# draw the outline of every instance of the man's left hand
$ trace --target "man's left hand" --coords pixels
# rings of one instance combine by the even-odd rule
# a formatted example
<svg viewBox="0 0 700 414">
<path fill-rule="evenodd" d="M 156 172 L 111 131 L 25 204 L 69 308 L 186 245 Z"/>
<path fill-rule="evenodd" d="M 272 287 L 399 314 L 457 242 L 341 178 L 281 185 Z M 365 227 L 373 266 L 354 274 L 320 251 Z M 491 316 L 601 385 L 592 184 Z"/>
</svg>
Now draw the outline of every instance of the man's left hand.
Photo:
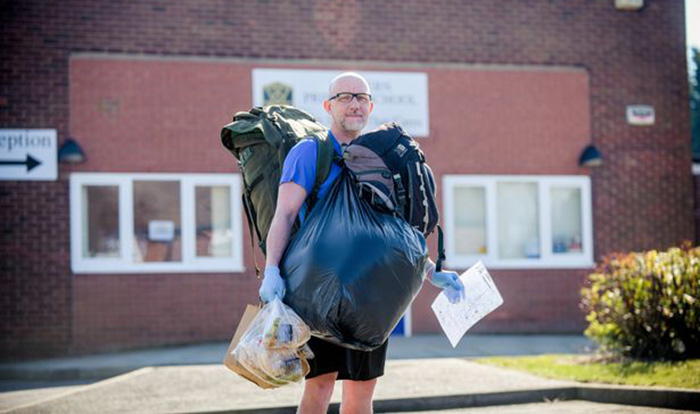
<svg viewBox="0 0 700 414">
<path fill-rule="evenodd" d="M 457 273 L 452 271 L 445 270 L 441 272 L 435 272 L 430 282 L 435 286 L 442 289 L 449 301 L 454 304 L 459 302 L 465 298 L 465 288 Z"/>
</svg>

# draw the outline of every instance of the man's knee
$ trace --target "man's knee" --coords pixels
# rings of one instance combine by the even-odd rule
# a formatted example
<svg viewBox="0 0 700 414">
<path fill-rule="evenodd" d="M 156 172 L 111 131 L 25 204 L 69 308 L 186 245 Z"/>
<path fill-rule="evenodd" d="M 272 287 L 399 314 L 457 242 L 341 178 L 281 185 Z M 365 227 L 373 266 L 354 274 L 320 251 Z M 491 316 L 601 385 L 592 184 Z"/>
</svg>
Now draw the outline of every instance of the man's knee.
<svg viewBox="0 0 700 414">
<path fill-rule="evenodd" d="M 377 383 L 377 378 L 372 379 L 364 381 L 358 381 L 348 380 L 343 383 L 344 388 L 344 392 L 348 392 L 349 394 L 354 395 L 362 396 L 367 395 L 372 396 Z"/>
<path fill-rule="evenodd" d="M 317 396 L 321 396 L 330 398 L 333 392 L 335 383 L 337 377 L 337 373 L 332 373 L 324 374 L 305 381 L 305 391 L 312 392 Z"/>
</svg>

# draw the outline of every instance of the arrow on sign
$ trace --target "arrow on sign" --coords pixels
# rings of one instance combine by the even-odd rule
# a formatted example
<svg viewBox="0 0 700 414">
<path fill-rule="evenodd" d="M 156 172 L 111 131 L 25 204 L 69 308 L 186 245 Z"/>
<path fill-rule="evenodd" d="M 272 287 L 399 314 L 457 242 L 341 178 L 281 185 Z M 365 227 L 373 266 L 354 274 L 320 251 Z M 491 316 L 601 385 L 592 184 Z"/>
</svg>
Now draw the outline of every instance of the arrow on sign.
<svg viewBox="0 0 700 414">
<path fill-rule="evenodd" d="M 27 167 L 27 172 L 31 171 L 32 169 L 41 164 L 41 162 L 30 155 L 28 153 L 25 161 L 14 161 L 0 160 L 0 166 L 11 165 L 26 165 Z"/>
</svg>

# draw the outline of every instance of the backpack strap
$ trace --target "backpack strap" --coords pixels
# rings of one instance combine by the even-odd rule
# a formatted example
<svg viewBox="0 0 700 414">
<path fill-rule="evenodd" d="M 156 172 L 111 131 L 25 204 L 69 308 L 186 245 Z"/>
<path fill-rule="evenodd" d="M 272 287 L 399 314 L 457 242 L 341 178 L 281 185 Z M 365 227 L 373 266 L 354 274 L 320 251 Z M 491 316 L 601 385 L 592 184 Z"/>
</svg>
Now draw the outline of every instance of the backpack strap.
<svg viewBox="0 0 700 414">
<path fill-rule="evenodd" d="M 398 213 L 403 217 L 405 214 L 405 210 L 407 199 L 407 195 L 401 179 L 401 176 L 398 172 L 391 177 L 394 182 L 395 193 L 397 204 L 396 208 Z M 407 217 L 404 219 L 408 220 L 411 219 Z"/>
<path fill-rule="evenodd" d="M 443 236 L 443 232 L 441 227 L 438 223 L 437 227 L 438 233 L 438 259 L 436 265 L 436 272 L 442 272 L 442 263 L 446 258 L 445 254 Z"/>
<path fill-rule="evenodd" d="M 255 254 L 254 239 L 253 228 L 255 228 L 255 232 L 260 243 L 263 242 L 257 226 L 253 224 L 256 222 L 255 218 L 255 214 L 250 201 L 250 195 L 248 191 L 245 192 L 247 193 L 242 195 L 242 202 L 246 216 L 248 224 L 250 241 L 251 241 L 251 254 L 253 258 L 255 269 L 256 277 L 261 280 L 261 272 L 257 262 L 257 259 Z M 262 244 L 260 248 L 263 248 Z"/>
<path fill-rule="evenodd" d="M 335 157 L 335 150 L 332 142 L 328 135 L 328 131 L 314 133 L 312 136 L 318 144 L 316 170 L 316 176 L 314 186 L 312 192 L 309 196 L 309 208 L 309 212 L 316 202 L 318 198 L 318 193 L 322 184 L 329 176 L 332 163 Z"/>
</svg>

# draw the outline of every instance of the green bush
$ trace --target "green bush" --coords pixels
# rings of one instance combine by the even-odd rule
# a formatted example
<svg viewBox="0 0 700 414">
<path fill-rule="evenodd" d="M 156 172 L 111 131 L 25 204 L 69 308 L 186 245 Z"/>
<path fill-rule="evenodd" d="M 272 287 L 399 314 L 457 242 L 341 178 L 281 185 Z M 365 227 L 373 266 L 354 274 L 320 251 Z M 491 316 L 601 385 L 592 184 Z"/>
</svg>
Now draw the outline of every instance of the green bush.
<svg viewBox="0 0 700 414">
<path fill-rule="evenodd" d="M 590 324 L 584 333 L 601 345 L 601 349 L 621 356 L 642 359 L 680 360 L 700 357 L 700 247 L 694 247 L 687 241 L 680 247 L 674 247 L 664 252 L 651 251 L 638 253 L 634 252 L 628 254 L 614 253 L 604 257 L 594 273 L 589 275 L 582 290 L 582 308 L 587 314 L 586 319 Z"/>
</svg>

